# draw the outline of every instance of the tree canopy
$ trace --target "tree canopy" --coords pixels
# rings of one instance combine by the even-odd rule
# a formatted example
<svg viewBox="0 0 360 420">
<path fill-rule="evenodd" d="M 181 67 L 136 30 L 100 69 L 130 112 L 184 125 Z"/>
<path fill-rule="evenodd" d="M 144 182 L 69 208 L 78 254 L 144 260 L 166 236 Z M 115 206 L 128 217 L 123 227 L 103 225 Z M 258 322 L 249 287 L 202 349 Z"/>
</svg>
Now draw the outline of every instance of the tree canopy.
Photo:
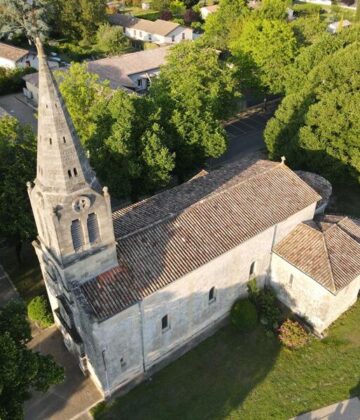
<svg viewBox="0 0 360 420">
<path fill-rule="evenodd" d="M 234 37 L 230 43 L 230 49 L 237 61 L 240 72 L 240 77 L 247 81 L 251 80 L 253 85 L 263 89 L 268 90 L 273 93 L 282 93 L 285 87 L 286 73 L 286 68 L 294 60 L 297 50 L 297 43 L 293 32 L 291 28 L 285 21 L 253 18 L 246 20 L 243 24 L 239 37 Z"/>
<path fill-rule="evenodd" d="M 281 155 L 285 155 L 292 166 L 308 169 L 319 172 L 332 179 L 350 175 L 358 181 L 360 180 L 360 121 L 359 117 L 360 101 L 360 79 L 359 75 L 360 61 L 360 43 L 356 41 L 343 48 L 339 49 L 323 58 L 309 73 L 306 81 L 296 89 L 288 94 L 277 111 L 273 119 L 269 121 L 265 131 L 265 138 L 270 158 L 277 160 Z"/>
<path fill-rule="evenodd" d="M 13 301 L 3 308 L 0 309 L 0 418 L 6 420 L 23 419 L 23 404 L 30 396 L 30 391 L 35 390 L 45 392 L 51 385 L 59 383 L 64 379 L 64 373 L 63 368 L 57 366 L 55 362 L 51 356 L 33 352 L 26 347 L 26 343 L 31 339 L 31 335 L 30 326 L 26 318 L 26 306 L 21 302 Z"/>
<path fill-rule="evenodd" d="M 108 55 L 116 55 L 121 54 L 127 51 L 130 47 L 130 43 L 128 38 L 124 34 L 123 29 L 119 26 L 111 26 L 106 23 L 101 25 L 98 29 L 96 34 L 97 48 L 101 51 Z"/>
<path fill-rule="evenodd" d="M 26 189 L 26 182 L 31 181 L 35 178 L 36 160 L 36 141 L 31 127 L 21 125 L 14 117 L 4 117 L 0 119 L 0 238 L 6 238 L 9 242 L 18 246 L 23 242 L 33 237 L 35 232 L 35 228 L 29 201 Z"/>
<path fill-rule="evenodd" d="M 204 25 L 205 33 L 203 36 L 203 41 L 210 46 L 217 49 L 224 50 L 228 48 L 229 35 L 232 29 L 237 23 L 238 20 L 250 13 L 245 0 L 220 0 L 219 4 L 219 8 L 217 12 L 209 15 L 206 20 Z"/>
</svg>

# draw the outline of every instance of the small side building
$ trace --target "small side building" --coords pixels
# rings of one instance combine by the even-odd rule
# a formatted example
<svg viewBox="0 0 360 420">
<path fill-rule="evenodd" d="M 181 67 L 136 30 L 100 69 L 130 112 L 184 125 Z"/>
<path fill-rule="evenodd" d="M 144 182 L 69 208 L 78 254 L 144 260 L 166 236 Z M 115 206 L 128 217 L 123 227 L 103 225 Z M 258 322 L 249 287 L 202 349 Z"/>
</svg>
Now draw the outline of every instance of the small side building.
<svg viewBox="0 0 360 420">
<path fill-rule="evenodd" d="M 342 216 L 331 216 L 327 215 L 313 220 L 301 223 L 281 241 L 274 247 L 271 265 L 271 283 L 278 294 L 279 299 L 294 312 L 308 321 L 314 328 L 315 332 L 321 333 L 334 321 L 351 306 L 356 302 L 360 287 L 360 221 Z"/>
<path fill-rule="evenodd" d="M 332 33 L 333 34 L 340 32 L 343 29 L 349 28 L 351 26 L 351 22 L 345 19 L 345 20 L 333 22 L 329 24 L 327 28 L 328 32 Z"/>
</svg>

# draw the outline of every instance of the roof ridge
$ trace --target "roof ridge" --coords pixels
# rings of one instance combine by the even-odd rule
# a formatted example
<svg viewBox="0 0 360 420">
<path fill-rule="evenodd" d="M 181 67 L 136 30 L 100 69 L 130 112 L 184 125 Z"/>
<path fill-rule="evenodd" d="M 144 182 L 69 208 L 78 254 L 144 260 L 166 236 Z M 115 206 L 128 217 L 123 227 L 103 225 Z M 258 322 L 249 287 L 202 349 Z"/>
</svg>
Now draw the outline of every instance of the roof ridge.
<svg viewBox="0 0 360 420">
<path fill-rule="evenodd" d="M 326 243 L 325 236 L 325 232 L 323 232 L 319 231 L 322 237 L 322 241 L 324 246 L 325 252 L 327 258 L 328 266 L 332 283 L 332 290 L 335 294 L 337 290 L 336 289 L 332 267 L 331 261 L 328 248 Z M 331 226 L 327 231 L 331 230 L 337 224 L 335 224 Z"/>
<path fill-rule="evenodd" d="M 239 182 L 213 194 L 211 193 L 182 210 L 180 210 L 175 213 L 169 213 L 164 217 L 148 225 L 141 228 L 135 230 L 123 236 L 116 237 L 116 240 L 119 241 L 131 236 L 147 230 L 155 226 L 180 214 L 187 213 L 191 209 L 196 207 L 204 203 L 216 198 L 220 195 L 224 194 L 240 186 L 245 182 L 264 174 L 269 172 L 277 167 L 282 165 L 280 162 L 279 164 L 267 169 L 259 174 L 254 175 L 249 178 L 246 178 Z M 139 202 L 139 203 L 144 202 L 150 199 L 151 197 L 143 200 Z M 138 204 L 138 203 L 134 203 L 134 205 Z"/>
</svg>

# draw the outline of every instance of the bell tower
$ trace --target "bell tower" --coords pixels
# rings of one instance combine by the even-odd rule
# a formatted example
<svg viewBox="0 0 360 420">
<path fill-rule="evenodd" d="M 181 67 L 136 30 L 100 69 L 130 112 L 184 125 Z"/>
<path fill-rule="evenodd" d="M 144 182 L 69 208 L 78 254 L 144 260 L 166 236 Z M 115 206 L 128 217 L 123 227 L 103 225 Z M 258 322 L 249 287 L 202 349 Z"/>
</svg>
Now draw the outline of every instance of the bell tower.
<svg viewBox="0 0 360 420">
<path fill-rule="evenodd" d="M 56 83 L 48 65 L 41 41 L 37 38 L 36 42 L 39 64 L 39 96 L 37 150 L 37 175 L 33 185 L 28 183 L 28 191 L 37 227 L 38 237 L 34 244 L 48 288 L 55 296 L 61 293 L 63 289 L 71 291 L 71 284 L 81 283 L 110 269 L 117 265 L 116 244 L 114 236 L 110 198 L 107 188 L 102 189 L 84 153 L 72 122 Z"/>
</svg>

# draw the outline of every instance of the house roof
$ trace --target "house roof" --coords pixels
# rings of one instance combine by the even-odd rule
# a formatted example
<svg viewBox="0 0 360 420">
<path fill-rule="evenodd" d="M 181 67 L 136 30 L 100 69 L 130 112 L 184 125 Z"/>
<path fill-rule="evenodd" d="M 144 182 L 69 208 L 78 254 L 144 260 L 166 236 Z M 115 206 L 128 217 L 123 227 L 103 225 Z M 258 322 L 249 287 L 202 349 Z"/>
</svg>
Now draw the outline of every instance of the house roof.
<svg viewBox="0 0 360 420">
<path fill-rule="evenodd" d="M 211 13 L 215 12 L 219 9 L 219 5 L 217 3 L 216 5 L 206 6 L 202 7 L 201 10 L 206 10 L 210 12 Z"/>
<path fill-rule="evenodd" d="M 273 248 L 275 253 L 300 270 L 312 278 L 328 290 L 334 294 L 343 288 L 360 275 L 360 221 L 342 216 L 326 216 L 312 222 L 302 223 Z"/>
<path fill-rule="evenodd" d="M 83 284 L 80 289 L 96 317 L 101 320 L 112 316 L 223 254 L 244 242 L 319 200 L 320 196 L 285 165 L 263 160 L 255 161 L 250 159 L 235 163 L 193 179 L 179 186 L 136 204 L 114 212 L 113 216 L 119 266 L 102 275 Z"/>
<path fill-rule="evenodd" d="M 88 62 L 88 70 L 99 75 L 101 79 L 108 79 L 112 88 L 115 88 L 121 85 L 129 87 L 134 87 L 134 83 L 129 76 L 139 73 L 145 73 L 151 70 L 159 69 L 166 61 L 166 56 L 170 47 L 163 47 L 154 49 L 141 51 L 102 59 L 94 61 Z"/>
<path fill-rule="evenodd" d="M 2 57 L 15 62 L 19 60 L 30 53 L 30 51 L 25 49 L 20 48 L 7 44 L 0 42 L 0 57 Z"/>
<path fill-rule="evenodd" d="M 157 19 L 156 21 L 152 21 L 144 19 L 134 17 L 130 15 L 122 14 L 115 14 L 109 16 L 109 22 L 112 24 L 134 29 L 157 35 L 166 36 L 172 32 L 180 26 L 182 26 L 174 22 Z"/>
</svg>

